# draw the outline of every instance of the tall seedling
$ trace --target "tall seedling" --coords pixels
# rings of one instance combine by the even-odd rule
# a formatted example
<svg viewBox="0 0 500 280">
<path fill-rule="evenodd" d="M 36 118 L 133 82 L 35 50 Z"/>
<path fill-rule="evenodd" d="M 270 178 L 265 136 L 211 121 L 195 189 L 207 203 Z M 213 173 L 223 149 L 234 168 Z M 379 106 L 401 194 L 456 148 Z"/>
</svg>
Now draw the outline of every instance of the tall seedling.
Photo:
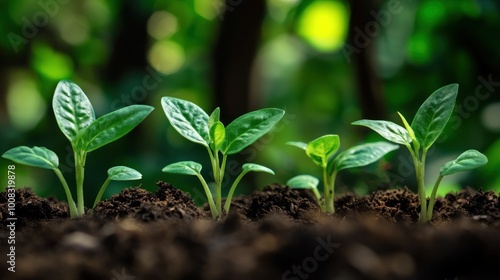
<svg viewBox="0 0 500 280">
<path fill-rule="evenodd" d="M 18 163 L 53 170 L 61 181 L 67 197 L 71 217 L 83 216 L 84 212 L 84 191 L 83 187 L 84 177 L 84 171 L 87 154 L 103 146 L 120 138 L 129 132 L 140 123 L 155 108 L 144 105 L 132 105 L 115 111 L 96 119 L 94 110 L 89 100 L 79 86 L 68 80 L 63 80 L 57 84 L 52 104 L 56 120 L 60 129 L 70 142 L 74 153 L 76 181 L 77 202 L 74 201 L 68 185 L 59 168 L 59 159 L 54 152 L 44 147 L 32 147 L 20 146 L 9 150 L 3 154 L 3 157 Z M 136 180 L 141 178 L 141 174 L 133 169 L 122 166 L 118 166 L 108 170 L 108 178 L 101 188 L 94 204 L 98 202 L 110 180 Z"/>
<path fill-rule="evenodd" d="M 185 138 L 206 148 L 211 162 L 213 175 L 215 182 L 215 200 L 201 172 L 202 168 L 201 164 L 191 161 L 185 161 L 173 163 L 163 168 L 162 172 L 196 176 L 200 181 L 206 194 L 212 215 L 215 220 L 222 215 L 222 207 L 221 203 L 222 193 L 222 183 L 225 173 L 225 169 L 228 156 L 239 152 L 253 143 L 270 130 L 283 116 L 285 112 L 280 109 L 270 108 L 254 111 L 240 116 L 226 127 L 220 120 L 220 109 L 216 108 L 210 116 L 194 103 L 171 97 L 163 97 L 161 102 L 165 113 L 171 125 Z M 247 163 L 242 166 L 242 171 L 230 188 L 224 207 L 225 213 L 229 212 L 232 197 L 237 186 L 244 175 L 249 172 L 263 172 L 274 174 L 271 169 L 257 164 Z"/>
<path fill-rule="evenodd" d="M 428 97 L 421 106 L 417 112 L 410 126 L 402 114 L 398 113 L 403 123 L 404 128 L 390 121 L 378 120 L 360 120 L 352 123 L 355 125 L 365 126 L 373 130 L 389 141 L 406 146 L 412 157 L 415 168 L 418 190 L 418 194 L 421 206 L 419 221 L 426 222 L 432 219 L 433 209 L 436 194 L 441 180 L 444 176 L 473 169 L 486 164 L 488 160 L 483 154 L 475 150 L 469 150 L 463 153 L 454 160 L 443 165 L 440 170 L 440 174 L 433 188 L 428 206 L 427 204 L 424 181 L 426 156 L 429 149 L 439 137 L 449 120 L 453 111 L 458 93 L 458 84 L 450 84 L 437 90 Z"/>
</svg>

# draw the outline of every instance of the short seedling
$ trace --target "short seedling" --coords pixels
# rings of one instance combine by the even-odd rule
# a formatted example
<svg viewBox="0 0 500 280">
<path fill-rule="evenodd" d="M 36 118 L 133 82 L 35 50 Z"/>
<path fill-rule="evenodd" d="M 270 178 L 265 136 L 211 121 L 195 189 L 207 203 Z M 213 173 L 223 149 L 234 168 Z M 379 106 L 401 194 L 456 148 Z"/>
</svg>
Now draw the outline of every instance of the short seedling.
<svg viewBox="0 0 500 280">
<path fill-rule="evenodd" d="M 295 146 L 304 150 L 309 158 L 316 164 L 322 168 L 323 176 L 324 202 L 321 200 L 321 196 L 318 191 L 317 187 L 319 180 L 312 176 L 308 175 L 301 175 L 291 178 L 286 184 L 292 188 L 299 189 L 309 189 L 313 191 L 323 212 L 334 213 L 334 201 L 335 181 L 337 174 L 340 170 L 365 166 L 376 161 L 389 152 L 398 148 L 399 146 L 384 142 L 369 143 L 355 146 L 335 156 L 340 146 L 340 140 L 338 135 L 324 135 L 308 143 L 300 142 L 288 142 L 287 144 Z"/>
<path fill-rule="evenodd" d="M 220 120 L 220 109 L 216 108 L 210 116 L 194 103 L 171 97 L 162 97 L 162 106 L 170 123 L 182 136 L 191 141 L 205 146 L 209 154 L 215 185 L 215 201 L 205 180 L 201 174 L 202 165 L 192 161 L 185 161 L 173 163 L 163 168 L 162 172 L 189 175 L 193 175 L 198 177 L 205 191 L 213 218 L 217 220 L 222 214 L 221 198 L 222 188 L 222 182 L 224 177 L 227 158 L 228 155 L 236 154 L 253 143 L 270 130 L 284 116 L 284 111 L 280 109 L 270 108 L 254 111 L 241 116 L 225 127 Z M 223 209 L 228 214 L 232 198 L 237 185 L 245 174 L 252 171 L 274 174 L 271 169 L 257 164 L 247 163 L 242 166 L 242 171 L 231 186 Z M 221 161 L 220 154 L 223 156 Z"/>
<path fill-rule="evenodd" d="M 20 146 L 7 151 L 2 156 L 20 164 L 53 170 L 61 181 L 67 197 L 71 218 L 84 215 L 84 195 L 83 186 L 86 157 L 88 153 L 120 138 L 129 132 L 140 123 L 155 108 L 144 105 L 132 105 L 115 111 L 96 119 L 93 107 L 85 94 L 77 85 L 70 81 L 64 80 L 58 83 L 52 102 L 54 113 L 59 127 L 65 136 L 69 139 L 74 153 L 77 199 L 76 205 L 66 181 L 59 168 L 59 159 L 54 152 L 44 147 L 32 147 Z M 97 195 L 94 206 L 99 202 L 107 186 L 111 180 L 134 180 L 141 179 L 141 174 L 135 170 L 124 166 L 119 166 L 108 169 L 108 177 Z"/>
<path fill-rule="evenodd" d="M 469 150 L 459 155 L 456 159 L 445 164 L 441 167 L 439 176 L 432 191 L 428 206 L 426 198 L 424 181 L 425 163 L 427 153 L 429 149 L 441 134 L 449 120 L 454 108 L 458 92 L 458 84 L 450 84 L 437 90 L 426 99 L 417 112 L 410 127 L 403 114 L 398 113 L 403 122 L 404 128 L 392 122 L 381 120 L 360 120 L 352 123 L 355 125 L 365 126 L 373 130 L 389 141 L 399 144 L 405 145 L 411 154 L 415 168 L 418 188 L 418 194 L 421 205 L 419 221 L 426 222 L 432 220 L 433 209 L 437 190 L 441 181 L 444 176 L 473 169 L 481 166 L 487 163 L 487 158 L 481 153 L 475 150 Z"/>
</svg>

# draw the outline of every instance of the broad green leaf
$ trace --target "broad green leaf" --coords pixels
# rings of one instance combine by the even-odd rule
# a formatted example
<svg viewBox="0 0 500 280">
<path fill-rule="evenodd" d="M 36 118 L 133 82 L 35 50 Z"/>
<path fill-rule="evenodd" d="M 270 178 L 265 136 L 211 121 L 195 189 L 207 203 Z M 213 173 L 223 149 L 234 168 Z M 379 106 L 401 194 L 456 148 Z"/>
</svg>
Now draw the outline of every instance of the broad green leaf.
<svg viewBox="0 0 500 280">
<path fill-rule="evenodd" d="M 202 145 L 208 147 L 210 142 L 208 121 L 209 117 L 199 106 L 191 102 L 171 97 L 163 97 L 161 101 L 163 109 L 170 123 L 178 133 L 190 141 L 201 144 Z"/>
<path fill-rule="evenodd" d="M 459 88 L 458 84 L 450 84 L 437 90 L 428 97 L 420 107 L 415 116 L 411 125 L 417 140 L 425 149 L 428 149 L 436 140 L 440 135 L 445 127 L 451 116 L 454 108 Z"/>
<path fill-rule="evenodd" d="M 449 175 L 460 172 L 471 170 L 486 164 L 488 161 L 487 157 L 483 154 L 476 150 L 471 149 L 464 152 L 460 155 L 454 160 L 446 163 L 441 167 L 440 171 L 440 175 L 443 176 Z"/>
<path fill-rule="evenodd" d="M 379 120 L 370 120 L 362 119 L 364 120 L 359 120 L 352 123 L 354 125 L 359 125 L 367 127 L 373 130 L 379 134 L 384 138 L 392 142 L 405 145 L 409 145 L 412 141 L 408 131 L 404 128 L 394 123 L 389 121 Z"/>
<path fill-rule="evenodd" d="M 226 134 L 224 125 L 219 121 L 218 121 L 212 125 L 210 129 L 210 145 L 213 151 L 219 151 L 224 143 L 225 138 L 225 134 Z"/>
<path fill-rule="evenodd" d="M 324 135 L 308 143 L 306 147 L 306 152 L 307 156 L 313 160 L 313 162 L 322 167 L 325 168 L 327 167 L 329 158 L 335 154 L 338 150 L 340 146 L 340 140 L 338 135 Z"/>
<path fill-rule="evenodd" d="M 63 80 L 58 83 L 53 98 L 52 104 L 55 117 L 59 127 L 65 136 L 69 139 L 71 143 L 74 143 L 77 136 L 91 124 L 95 119 L 95 115 L 94 110 L 89 100 L 79 86 L 68 80 Z"/>
<path fill-rule="evenodd" d="M 13 161 L 17 163 L 41 168 L 50 169 L 54 169 L 58 168 L 59 162 L 57 155 L 52 151 L 44 147 L 36 147 L 30 148 L 26 146 L 20 146 L 11 149 L 5 152 L 2 157 Z"/>
<path fill-rule="evenodd" d="M 210 129 L 215 123 L 220 121 L 220 109 L 218 106 L 211 114 L 209 117 L 208 122 L 208 128 Z"/>
<path fill-rule="evenodd" d="M 291 142 L 286 142 L 287 145 L 289 145 L 297 147 L 305 151 L 307 146 L 307 143 L 303 142 L 295 141 L 289 141 Z"/>
<path fill-rule="evenodd" d="M 146 105 L 131 105 L 102 116 L 94 121 L 83 133 L 79 138 L 78 147 L 87 152 L 90 152 L 120 138 L 129 132 L 145 119 L 146 116 L 149 115 L 154 108 Z"/>
<path fill-rule="evenodd" d="M 119 181 L 138 180 L 142 178 L 142 174 L 140 173 L 134 169 L 124 166 L 116 166 L 111 168 L 110 168 L 107 173 L 108 173 L 108 177 L 110 180 Z"/>
<path fill-rule="evenodd" d="M 266 109 L 262 109 L 245 114 L 237 118 L 226 127 L 226 140 L 222 150 L 223 154 L 228 155 L 237 153 L 252 144 L 266 133 L 271 130 L 274 125 L 276 125 L 283 116 L 285 112 L 283 110 L 274 108 L 268 108 Z"/>
<path fill-rule="evenodd" d="M 244 172 L 244 173 L 252 171 L 253 172 L 263 172 L 268 173 L 273 175 L 275 174 L 274 171 L 269 168 L 258 164 L 251 163 L 247 163 L 242 166 L 242 172 Z"/>
<path fill-rule="evenodd" d="M 365 166 L 374 162 L 378 160 L 388 153 L 399 148 L 399 146 L 385 142 L 376 142 L 374 143 L 369 143 L 355 146 L 339 154 L 335 161 L 335 169 L 338 171 L 345 169 Z"/>
<path fill-rule="evenodd" d="M 162 172 L 169 173 L 179 174 L 184 175 L 197 175 L 201 174 L 202 167 L 201 164 L 191 161 L 183 161 L 174 163 L 168 165 L 162 169 Z"/>
<path fill-rule="evenodd" d="M 294 189 L 317 189 L 318 183 L 319 185 L 319 181 L 320 180 L 315 177 L 308 175 L 299 175 L 292 178 L 287 181 L 286 185 L 289 186 Z"/>
</svg>

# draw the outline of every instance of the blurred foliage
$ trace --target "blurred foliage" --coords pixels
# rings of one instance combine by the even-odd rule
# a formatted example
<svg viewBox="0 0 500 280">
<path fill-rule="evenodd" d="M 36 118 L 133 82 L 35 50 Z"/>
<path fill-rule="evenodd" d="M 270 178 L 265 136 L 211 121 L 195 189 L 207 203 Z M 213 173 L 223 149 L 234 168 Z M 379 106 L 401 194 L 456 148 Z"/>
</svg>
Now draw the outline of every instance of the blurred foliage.
<svg viewBox="0 0 500 280">
<path fill-rule="evenodd" d="M 350 26 L 352 0 L 267 0 L 258 52 L 253 66 L 251 107 L 281 107 L 288 112 L 277 128 L 242 153 L 242 159 L 269 166 L 276 171 L 276 176 L 259 175 L 255 183 L 257 189 L 273 182 L 282 182 L 299 173 L 319 175 L 315 167 L 303 158 L 303 154 L 285 145 L 286 140 L 307 141 L 331 132 L 342 136 L 341 150 L 365 141 L 378 141 L 379 137 L 349 124 L 362 116 L 359 104 L 357 66 L 354 62 L 359 53 L 346 50 L 348 33 L 361 36 L 373 49 L 372 58 L 377 80 L 381 83 L 388 119 L 400 123 L 395 111 L 412 116 L 425 98 L 437 88 L 455 82 L 460 84 L 458 102 L 453 122 L 446 130 L 442 141 L 428 157 L 428 178 L 434 180 L 440 165 L 464 150 L 473 148 L 486 153 L 491 161 L 485 168 L 445 179 L 446 189 L 455 190 L 467 186 L 500 191 L 500 114 L 500 38 L 496 34 L 500 27 L 500 5 L 494 0 L 419 1 L 399 0 L 384 1 L 379 10 L 371 11 L 367 26 Z M 191 158 L 207 166 L 208 160 L 201 148 L 185 141 L 169 126 L 160 105 L 160 98 L 167 95 L 191 100 L 207 111 L 214 109 L 211 75 L 213 66 L 211 59 L 212 48 L 225 14 L 244 8 L 240 1 L 228 1 L 233 5 L 224 10 L 224 0 L 147 1 L 85 0 L 23 0 L 0 2 L 0 110 L 0 153 L 17 145 L 46 146 L 57 153 L 68 182 L 75 182 L 69 143 L 58 129 L 52 112 L 51 97 L 59 79 L 72 79 L 86 92 L 95 108 L 97 117 L 116 108 L 138 103 L 155 106 L 156 110 L 134 131 L 117 142 L 89 154 L 86 169 L 85 185 L 91 199 L 106 176 L 106 170 L 113 165 L 126 165 L 143 172 L 142 187 L 153 191 L 155 181 L 164 180 L 191 192 L 198 202 L 204 199 L 199 183 L 194 179 L 164 174 L 160 171 L 166 164 Z M 380 188 L 416 185 L 414 175 L 407 167 L 408 151 L 401 149 L 380 163 L 339 175 L 338 192 L 353 191 L 363 194 Z M 41 196 L 53 195 L 64 200 L 63 190 L 52 172 L 17 165 L 17 187 L 31 186 Z M 5 188 L 8 161 L 1 159 L 0 187 Z M 113 183 L 106 193 L 107 197 L 131 183 Z M 241 163 L 230 160 L 236 171 Z M 355 47 L 361 52 L 369 50 L 359 45 Z"/>
</svg>

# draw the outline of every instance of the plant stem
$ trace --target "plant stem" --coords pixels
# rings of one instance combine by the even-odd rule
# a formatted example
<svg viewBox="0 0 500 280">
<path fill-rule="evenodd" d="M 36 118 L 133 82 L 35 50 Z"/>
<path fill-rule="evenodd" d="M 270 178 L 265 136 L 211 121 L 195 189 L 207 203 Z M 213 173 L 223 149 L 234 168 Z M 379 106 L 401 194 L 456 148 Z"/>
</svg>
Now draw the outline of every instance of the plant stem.
<svg viewBox="0 0 500 280">
<path fill-rule="evenodd" d="M 86 154 L 87 153 L 83 152 L 80 154 L 75 151 L 74 153 L 75 163 L 76 180 L 77 198 L 77 204 L 78 216 L 83 216 L 84 214 L 84 193 L 83 189 L 84 175 L 84 167 Z"/>
<path fill-rule="evenodd" d="M 233 183 L 231 187 L 227 197 L 224 205 L 224 209 L 226 213 L 229 213 L 230 208 L 233 195 L 234 195 L 234 192 L 237 186 L 245 174 L 249 172 L 250 171 L 246 171 L 239 174 L 239 175 Z"/>
<path fill-rule="evenodd" d="M 427 220 L 425 221 L 430 221 L 432 218 L 433 213 L 433 209 L 438 188 L 440 183 L 444 176 L 439 176 L 433 188 L 429 202 L 427 210 Z"/>
<path fill-rule="evenodd" d="M 109 184 L 111 180 L 110 177 L 108 177 L 103 184 L 100 189 L 95 199 L 92 209 L 94 209 L 99 201 L 100 201 L 104 193 L 104 192 Z"/>
<path fill-rule="evenodd" d="M 206 193 L 207 199 L 209 204 L 213 219 L 215 219 L 220 216 L 220 212 L 218 212 L 216 206 L 215 206 L 213 198 L 209 188 L 206 182 L 202 176 L 200 175 L 202 174 L 197 173 L 196 175 L 199 179 Z"/>
<path fill-rule="evenodd" d="M 215 192 L 215 203 L 217 210 L 218 214 L 222 213 L 221 203 L 222 195 L 221 196 L 222 188 L 222 183 L 220 174 L 221 175 L 219 163 L 219 156 L 217 151 L 215 151 L 215 162 L 214 177 L 216 185 Z"/>
<path fill-rule="evenodd" d="M 419 219 L 419 221 L 423 223 L 427 221 L 427 205 L 425 189 L 425 184 L 424 180 L 425 176 L 425 159 L 427 150 L 426 152 L 425 148 L 422 152 L 421 160 L 415 159 L 414 158 L 414 162 L 416 170 L 416 175 L 418 187 L 418 192 L 419 198 L 421 205 L 421 209 Z"/>
<path fill-rule="evenodd" d="M 70 217 L 73 218 L 77 217 L 78 216 L 78 212 L 74 201 L 70 190 L 68 186 L 67 182 L 61 172 L 58 168 L 55 168 L 54 171 L 60 180 L 63 186 L 65 193 L 67 197 L 68 205 L 70 212 Z"/>
<path fill-rule="evenodd" d="M 337 171 L 334 170 L 334 171 L 329 179 L 327 172 L 327 167 L 323 167 L 324 192 L 325 200 L 325 209 L 327 213 L 333 213 L 335 212 L 334 205 L 334 183 Z"/>
</svg>

